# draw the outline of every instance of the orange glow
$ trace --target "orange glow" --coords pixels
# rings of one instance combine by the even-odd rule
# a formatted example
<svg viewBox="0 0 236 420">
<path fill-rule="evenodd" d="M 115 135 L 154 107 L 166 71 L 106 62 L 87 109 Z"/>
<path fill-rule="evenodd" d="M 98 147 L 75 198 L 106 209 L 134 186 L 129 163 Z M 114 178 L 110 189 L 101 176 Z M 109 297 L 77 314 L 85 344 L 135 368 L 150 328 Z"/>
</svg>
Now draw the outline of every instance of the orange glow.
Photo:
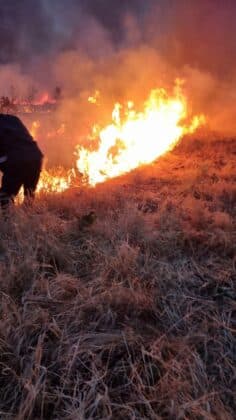
<svg viewBox="0 0 236 420">
<path fill-rule="evenodd" d="M 63 171 L 60 167 L 60 171 L 59 169 L 52 171 L 47 171 L 45 168 L 41 173 L 40 179 L 37 188 L 37 193 L 59 193 L 63 192 L 68 189 L 71 185 L 72 181 L 76 176 L 74 170 L 72 169 L 69 171 Z M 30 132 L 33 138 L 37 138 L 41 126 L 40 122 L 37 120 L 31 124 Z M 63 135 L 65 131 L 65 124 L 61 124 L 59 128 L 54 131 L 47 132 L 47 138 L 51 138 L 51 137 Z"/>
<path fill-rule="evenodd" d="M 183 94 L 181 88 L 182 82 L 177 79 L 173 94 L 168 96 L 166 89 L 158 89 L 152 90 L 141 111 L 137 111 L 133 101 L 129 100 L 125 106 L 116 103 L 112 112 L 111 123 L 102 128 L 95 124 L 91 127 L 91 132 L 88 136 L 88 148 L 77 145 L 76 150 L 76 167 L 82 176 L 82 180 L 92 186 L 128 172 L 142 165 L 148 164 L 174 148 L 185 134 L 192 133 L 206 121 L 203 115 L 189 117 L 186 97 Z M 74 170 L 68 171 L 49 171 L 43 170 L 36 192 L 48 192 L 53 193 L 66 191 L 70 187 L 76 178 Z M 67 126 L 63 123 L 58 128 L 45 134 L 46 138 L 64 136 Z M 30 132 L 35 139 L 41 128 L 39 121 L 33 121 Z M 95 91 L 94 95 L 87 98 L 90 103 L 97 105 L 100 98 L 100 91 Z M 96 150 L 91 149 L 93 142 L 98 145 Z M 94 138 L 100 142 L 94 142 Z"/>
<path fill-rule="evenodd" d="M 33 122 L 30 129 L 30 133 L 34 139 L 35 137 L 36 139 L 38 132 L 38 131 L 40 128 L 40 123 L 37 119 L 36 121 L 33 121 Z"/>
<path fill-rule="evenodd" d="M 94 94 L 88 97 L 88 102 L 92 104 L 98 104 L 100 97 L 100 92 L 99 90 L 95 90 Z"/>
<path fill-rule="evenodd" d="M 90 185 L 95 185 L 106 180 L 128 172 L 142 165 L 150 163 L 173 148 L 180 140 L 184 134 L 191 133 L 195 131 L 200 125 L 204 123 L 204 116 L 196 116 L 187 124 L 188 111 L 186 99 L 181 92 L 180 83 L 181 82 L 177 81 L 173 96 L 169 97 L 164 89 L 158 89 L 151 91 L 148 99 L 144 104 L 143 112 L 137 112 L 132 101 L 128 102 L 125 108 L 119 103 L 115 104 L 112 114 L 112 123 L 100 130 L 99 135 L 100 142 L 98 150 L 92 151 L 80 146 L 77 147 L 77 167 L 80 173 L 85 175 Z"/>
<path fill-rule="evenodd" d="M 58 168 L 53 171 L 48 171 L 45 169 L 42 170 L 39 181 L 37 187 L 36 194 L 51 194 L 62 193 L 69 189 L 74 183 L 76 179 L 76 175 L 74 169 L 67 171 L 63 170 L 63 168 Z M 20 191 L 18 196 L 17 203 L 22 203 L 24 197 L 23 190 L 23 186 Z"/>
<path fill-rule="evenodd" d="M 39 99 L 32 102 L 33 105 L 39 105 L 52 104 L 56 103 L 56 100 L 50 97 L 50 94 L 48 92 L 44 92 L 46 93 L 43 93 Z"/>
<path fill-rule="evenodd" d="M 68 171 L 64 174 L 60 174 L 59 170 L 57 173 L 52 173 L 44 169 L 41 174 L 39 182 L 37 188 L 37 192 L 40 193 L 61 193 L 68 189 L 71 186 L 73 178 L 75 178 L 75 174 L 73 170 Z"/>
</svg>

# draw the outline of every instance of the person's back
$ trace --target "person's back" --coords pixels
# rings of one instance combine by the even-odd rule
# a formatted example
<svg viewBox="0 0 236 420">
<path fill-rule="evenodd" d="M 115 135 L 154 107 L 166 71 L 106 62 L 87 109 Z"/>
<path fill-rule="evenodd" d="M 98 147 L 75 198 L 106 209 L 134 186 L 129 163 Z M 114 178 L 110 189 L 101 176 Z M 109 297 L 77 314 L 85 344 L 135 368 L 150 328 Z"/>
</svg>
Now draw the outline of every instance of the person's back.
<svg viewBox="0 0 236 420">
<path fill-rule="evenodd" d="M 7 159 L 12 162 L 15 161 L 30 160 L 35 157 L 36 158 L 43 156 L 36 143 L 27 129 L 18 117 L 12 115 L 4 114 L 0 114 L 0 156 L 7 156 Z"/>
<path fill-rule="evenodd" d="M 28 198 L 33 198 L 39 178 L 41 170 L 43 155 L 38 146 L 27 129 L 18 117 L 6 114 L 0 114 L 0 169 L 3 173 L 2 184 L 0 191 L 0 204 L 3 206 L 7 206 L 11 200 L 12 202 L 22 186 L 24 187 L 24 195 Z"/>
</svg>

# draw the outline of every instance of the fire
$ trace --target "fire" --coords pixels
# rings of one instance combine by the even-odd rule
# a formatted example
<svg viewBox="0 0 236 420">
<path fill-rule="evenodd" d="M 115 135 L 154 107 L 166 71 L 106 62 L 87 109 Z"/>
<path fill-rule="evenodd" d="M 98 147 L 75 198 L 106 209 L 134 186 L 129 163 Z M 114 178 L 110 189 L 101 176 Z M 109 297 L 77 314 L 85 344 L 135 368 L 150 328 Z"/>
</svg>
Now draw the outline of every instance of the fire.
<svg viewBox="0 0 236 420">
<path fill-rule="evenodd" d="M 56 103 L 56 100 L 50 96 L 51 95 L 47 92 L 44 92 L 38 99 L 33 101 L 33 105 L 39 105 L 52 104 Z"/>
<path fill-rule="evenodd" d="M 132 101 L 128 102 L 125 108 L 119 103 L 116 104 L 112 113 L 112 123 L 100 130 L 99 135 L 100 142 L 98 150 L 91 151 L 83 147 L 77 147 L 78 156 L 77 165 L 78 171 L 85 175 L 90 185 L 95 185 L 106 180 L 128 172 L 142 165 L 150 163 L 173 148 L 180 140 L 184 134 L 194 132 L 204 121 L 204 116 L 194 116 L 192 120 L 187 124 L 188 111 L 186 99 L 182 93 L 179 81 L 175 87 L 173 95 L 169 98 L 165 89 L 159 89 L 153 90 L 144 105 L 144 110 L 141 112 L 137 112 Z"/>
<path fill-rule="evenodd" d="M 34 139 L 35 137 L 36 139 L 38 131 L 40 128 L 40 122 L 37 120 L 35 120 L 35 122 L 34 120 L 30 129 L 30 133 Z"/>
<path fill-rule="evenodd" d="M 99 90 L 95 90 L 94 94 L 88 97 L 88 102 L 92 104 L 98 104 L 99 102 L 100 96 L 100 92 Z"/>
<path fill-rule="evenodd" d="M 164 88 L 152 90 L 141 111 L 137 111 L 133 101 L 128 101 L 125 106 L 116 103 L 112 112 L 112 122 L 102 129 L 96 124 L 92 127 L 91 132 L 88 136 L 88 147 L 76 146 L 76 167 L 82 176 L 82 180 L 92 186 L 109 179 L 128 172 L 142 165 L 149 164 L 165 153 L 173 149 L 185 134 L 192 133 L 205 122 L 205 117 L 201 115 L 189 117 L 187 101 L 181 89 L 182 82 L 178 80 L 171 97 Z M 38 185 L 37 192 L 48 192 L 53 193 L 62 192 L 75 185 L 76 175 L 74 170 L 66 171 L 43 171 Z M 66 130 L 66 126 L 63 122 L 58 129 L 49 132 L 45 135 L 48 139 L 62 136 Z M 30 131 L 33 137 L 37 138 L 41 125 L 39 121 L 33 121 Z M 90 103 L 97 105 L 100 98 L 100 91 L 95 91 L 94 96 L 87 98 Z M 81 179 L 77 179 L 81 184 Z"/>
<path fill-rule="evenodd" d="M 45 169 L 44 169 L 41 174 L 39 182 L 37 188 L 37 192 L 40 193 L 61 193 L 68 189 L 72 184 L 72 181 L 75 176 L 75 174 L 73 170 L 68 171 L 64 174 L 60 173 L 60 171 L 57 171 L 57 173 L 51 173 Z"/>
<path fill-rule="evenodd" d="M 65 171 L 61 168 L 52 171 L 48 171 L 45 169 L 43 169 L 37 187 L 37 193 L 61 193 L 71 187 L 73 181 L 76 177 L 76 173 L 75 175 L 74 169 L 68 170 L 70 171 Z M 32 123 L 30 130 L 32 137 L 37 138 L 41 125 L 39 121 L 35 119 Z M 57 130 L 53 131 L 47 133 L 47 138 L 51 138 L 51 137 L 63 135 L 65 131 L 65 124 L 61 124 Z"/>
<path fill-rule="evenodd" d="M 63 193 L 75 184 L 76 176 L 74 169 L 67 171 L 63 170 L 63 168 L 58 168 L 53 171 L 49 171 L 45 169 L 42 170 L 39 181 L 37 187 L 36 194 L 50 194 Z M 23 186 L 19 193 L 17 202 L 22 204 L 24 197 Z"/>
</svg>

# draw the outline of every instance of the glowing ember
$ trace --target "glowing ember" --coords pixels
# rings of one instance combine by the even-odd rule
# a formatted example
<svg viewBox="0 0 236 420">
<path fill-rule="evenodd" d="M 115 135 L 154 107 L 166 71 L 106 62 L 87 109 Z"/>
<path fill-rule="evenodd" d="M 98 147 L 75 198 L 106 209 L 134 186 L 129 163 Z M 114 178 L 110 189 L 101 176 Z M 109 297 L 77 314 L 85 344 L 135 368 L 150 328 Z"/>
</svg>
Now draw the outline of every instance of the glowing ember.
<svg viewBox="0 0 236 420">
<path fill-rule="evenodd" d="M 178 82 L 175 89 L 172 97 L 168 97 L 167 92 L 163 89 L 153 90 L 148 99 L 144 105 L 144 112 L 139 112 L 135 111 L 133 102 L 129 101 L 125 109 L 119 104 L 115 105 L 112 115 L 112 123 L 101 130 L 99 134 L 100 142 L 98 150 L 92 151 L 78 145 L 77 150 L 78 155 L 77 166 L 78 170 L 87 177 L 89 184 L 94 185 L 107 179 L 118 176 L 131 170 L 141 165 L 150 163 L 174 147 L 180 140 L 184 134 L 194 132 L 198 126 L 204 122 L 204 116 L 195 116 L 189 124 L 185 123 L 188 115 L 186 99 L 181 92 L 180 85 Z"/>
</svg>

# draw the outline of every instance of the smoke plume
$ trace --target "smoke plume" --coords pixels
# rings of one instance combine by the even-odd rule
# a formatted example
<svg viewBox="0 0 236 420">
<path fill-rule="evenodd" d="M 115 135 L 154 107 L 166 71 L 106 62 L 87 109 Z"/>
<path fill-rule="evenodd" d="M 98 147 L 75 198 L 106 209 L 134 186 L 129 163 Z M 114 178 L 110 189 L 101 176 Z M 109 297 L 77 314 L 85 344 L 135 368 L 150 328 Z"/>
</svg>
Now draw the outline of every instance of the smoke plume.
<svg viewBox="0 0 236 420">
<path fill-rule="evenodd" d="M 117 0 L 41 0 L 34 2 L 30 0 L 0 0 L 1 35 L 0 40 L 0 95 L 8 95 L 13 90 L 23 97 L 33 88 L 37 91 L 49 90 L 56 86 L 62 88 L 63 102 L 50 124 L 57 126 L 64 121 L 69 131 L 66 145 L 60 147 L 68 150 L 83 138 L 93 123 L 106 121 L 110 116 L 112 106 L 114 102 L 131 99 L 139 103 L 146 98 L 150 89 L 157 87 L 171 87 L 176 77 L 185 79 L 184 88 L 194 113 L 202 112 L 206 113 L 211 129 L 236 133 L 234 110 L 236 81 L 235 63 L 236 59 L 236 4 L 234 0 L 217 1 L 213 0 L 130 0 L 123 1 Z M 86 99 L 97 90 L 101 91 L 101 106 L 91 106 Z"/>
</svg>

